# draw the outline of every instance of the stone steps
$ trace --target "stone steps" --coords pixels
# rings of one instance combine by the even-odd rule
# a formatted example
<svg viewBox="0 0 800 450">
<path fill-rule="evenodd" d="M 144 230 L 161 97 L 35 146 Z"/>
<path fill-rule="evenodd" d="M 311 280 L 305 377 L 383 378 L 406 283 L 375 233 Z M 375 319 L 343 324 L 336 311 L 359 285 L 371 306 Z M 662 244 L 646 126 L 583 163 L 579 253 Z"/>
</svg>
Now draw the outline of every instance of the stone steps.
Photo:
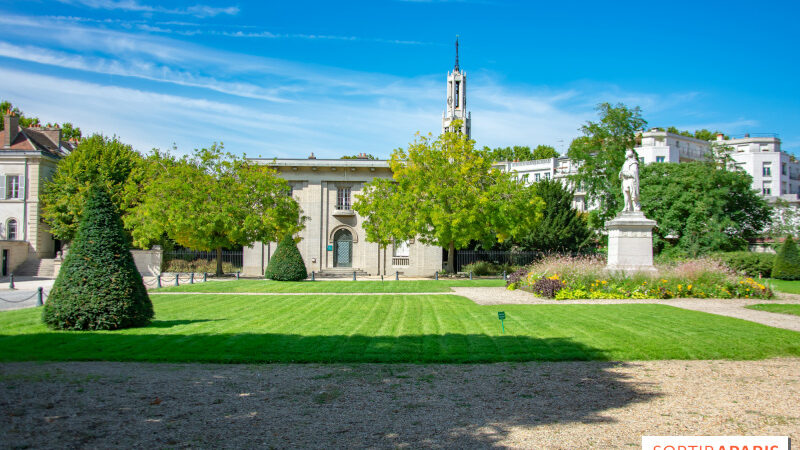
<svg viewBox="0 0 800 450">
<path fill-rule="evenodd" d="M 14 271 L 14 276 L 21 276 L 43 278 L 54 278 L 54 259 L 41 259 L 34 257 L 28 259 Z"/>
</svg>

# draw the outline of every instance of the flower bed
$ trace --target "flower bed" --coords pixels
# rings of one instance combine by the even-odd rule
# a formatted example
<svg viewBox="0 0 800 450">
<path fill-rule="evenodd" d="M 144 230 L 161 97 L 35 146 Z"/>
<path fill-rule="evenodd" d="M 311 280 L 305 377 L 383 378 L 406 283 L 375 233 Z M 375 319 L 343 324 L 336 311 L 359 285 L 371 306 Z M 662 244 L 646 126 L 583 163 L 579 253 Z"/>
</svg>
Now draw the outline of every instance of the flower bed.
<svg viewBox="0 0 800 450">
<path fill-rule="evenodd" d="M 605 259 L 596 257 L 549 257 L 530 267 L 527 274 L 514 281 L 516 287 L 532 292 L 543 297 L 561 300 L 574 299 L 659 299 L 682 298 L 753 298 L 766 299 L 773 298 L 772 290 L 756 279 L 738 276 L 719 262 L 709 259 L 698 259 L 681 262 L 674 265 L 660 266 L 657 273 L 638 273 L 629 275 L 621 272 L 608 272 L 605 268 Z"/>
</svg>

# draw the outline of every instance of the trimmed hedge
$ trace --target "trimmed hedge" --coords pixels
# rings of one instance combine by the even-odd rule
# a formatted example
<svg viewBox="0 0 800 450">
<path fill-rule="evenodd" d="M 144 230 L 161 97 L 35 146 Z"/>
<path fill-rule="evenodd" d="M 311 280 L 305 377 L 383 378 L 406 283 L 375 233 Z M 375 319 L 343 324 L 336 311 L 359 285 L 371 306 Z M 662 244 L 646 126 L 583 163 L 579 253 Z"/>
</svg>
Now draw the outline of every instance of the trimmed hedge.
<svg viewBox="0 0 800 450">
<path fill-rule="evenodd" d="M 92 187 L 88 193 L 83 215 L 75 238 L 65 259 L 45 305 L 42 318 L 45 324 L 52 328 L 70 330 L 109 330 L 147 325 L 154 315 L 153 307 L 131 254 L 127 235 L 124 231 L 120 217 L 106 190 L 98 187 Z"/>
<path fill-rule="evenodd" d="M 305 280 L 308 275 L 305 264 L 293 238 L 291 235 L 287 235 L 278 245 L 274 254 L 270 260 L 267 268 L 265 272 L 265 277 L 277 281 L 296 281 Z"/>
<path fill-rule="evenodd" d="M 800 280 L 800 253 L 792 237 L 787 237 L 777 254 L 772 271 L 772 277 L 777 279 L 786 280 Z"/>
<path fill-rule="evenodd" d="M 761 253 L 745 251 L 738 252 L 718 253 L 713 256 L 736 273 L 744 274 L 750 277 L 770 277 L 775 261 L 776 254 L 772 253 Z"/>
</svg>

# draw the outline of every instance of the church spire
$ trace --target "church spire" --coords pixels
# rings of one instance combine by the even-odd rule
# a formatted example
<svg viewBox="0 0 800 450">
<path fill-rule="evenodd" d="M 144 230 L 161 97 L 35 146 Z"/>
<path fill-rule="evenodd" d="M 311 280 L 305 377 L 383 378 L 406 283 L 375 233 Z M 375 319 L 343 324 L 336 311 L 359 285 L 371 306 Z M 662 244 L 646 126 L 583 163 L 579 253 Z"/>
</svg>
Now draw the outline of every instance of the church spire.
<svg viewBox="0 0 800 450">
<path fill-rule="evenodd" d="M 459 47 L 458 40 L 458 35 L 456 36 L 455 49 L 455 66 L 454 70 L 457 72 L 460 71 L 459 66 L 458 45 Z"/>
</svg>

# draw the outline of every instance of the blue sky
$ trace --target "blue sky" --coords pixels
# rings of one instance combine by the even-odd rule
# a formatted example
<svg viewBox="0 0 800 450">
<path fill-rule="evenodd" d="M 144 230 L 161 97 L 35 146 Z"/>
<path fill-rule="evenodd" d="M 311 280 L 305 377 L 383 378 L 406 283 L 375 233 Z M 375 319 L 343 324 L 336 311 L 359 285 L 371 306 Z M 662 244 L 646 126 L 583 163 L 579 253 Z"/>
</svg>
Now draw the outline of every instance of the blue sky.
<svg viewBox="0 0 800 450">
<path fill-rule="evenodd" d="M 363 152 L 386 158 L 394 148 L 408 145 L 416 131 L 439 133 L 445 98 L 445 76 L 453 67 L 455 35 L 461 35 L 461 67 L 468 75 L 468 108 L 473 114 L 473 138 L 482 146 L 550 144 L 563 151 L 585 121 L 595 119 L 594 105 L 606 101 L 641 107 L 650 126 L 676 126 L 682 129 L 713 128 L 732 134 L 779 133 L 785 150 L 800 154 L 800 38 L 795 28 L 800 6 L 795 2 L 580 2 L 450 1 L 256 2 L 218 1 L 182 3 L 163 0 L 30 0 L 0 3 L 0 97 L 47 121 L 71 121 L 87 132 L 115 134 L 141 151 L 175 145 L 183 152 L 221 140 L 234 153 L 268 157 L 336 157 Z"/>
</svg>

